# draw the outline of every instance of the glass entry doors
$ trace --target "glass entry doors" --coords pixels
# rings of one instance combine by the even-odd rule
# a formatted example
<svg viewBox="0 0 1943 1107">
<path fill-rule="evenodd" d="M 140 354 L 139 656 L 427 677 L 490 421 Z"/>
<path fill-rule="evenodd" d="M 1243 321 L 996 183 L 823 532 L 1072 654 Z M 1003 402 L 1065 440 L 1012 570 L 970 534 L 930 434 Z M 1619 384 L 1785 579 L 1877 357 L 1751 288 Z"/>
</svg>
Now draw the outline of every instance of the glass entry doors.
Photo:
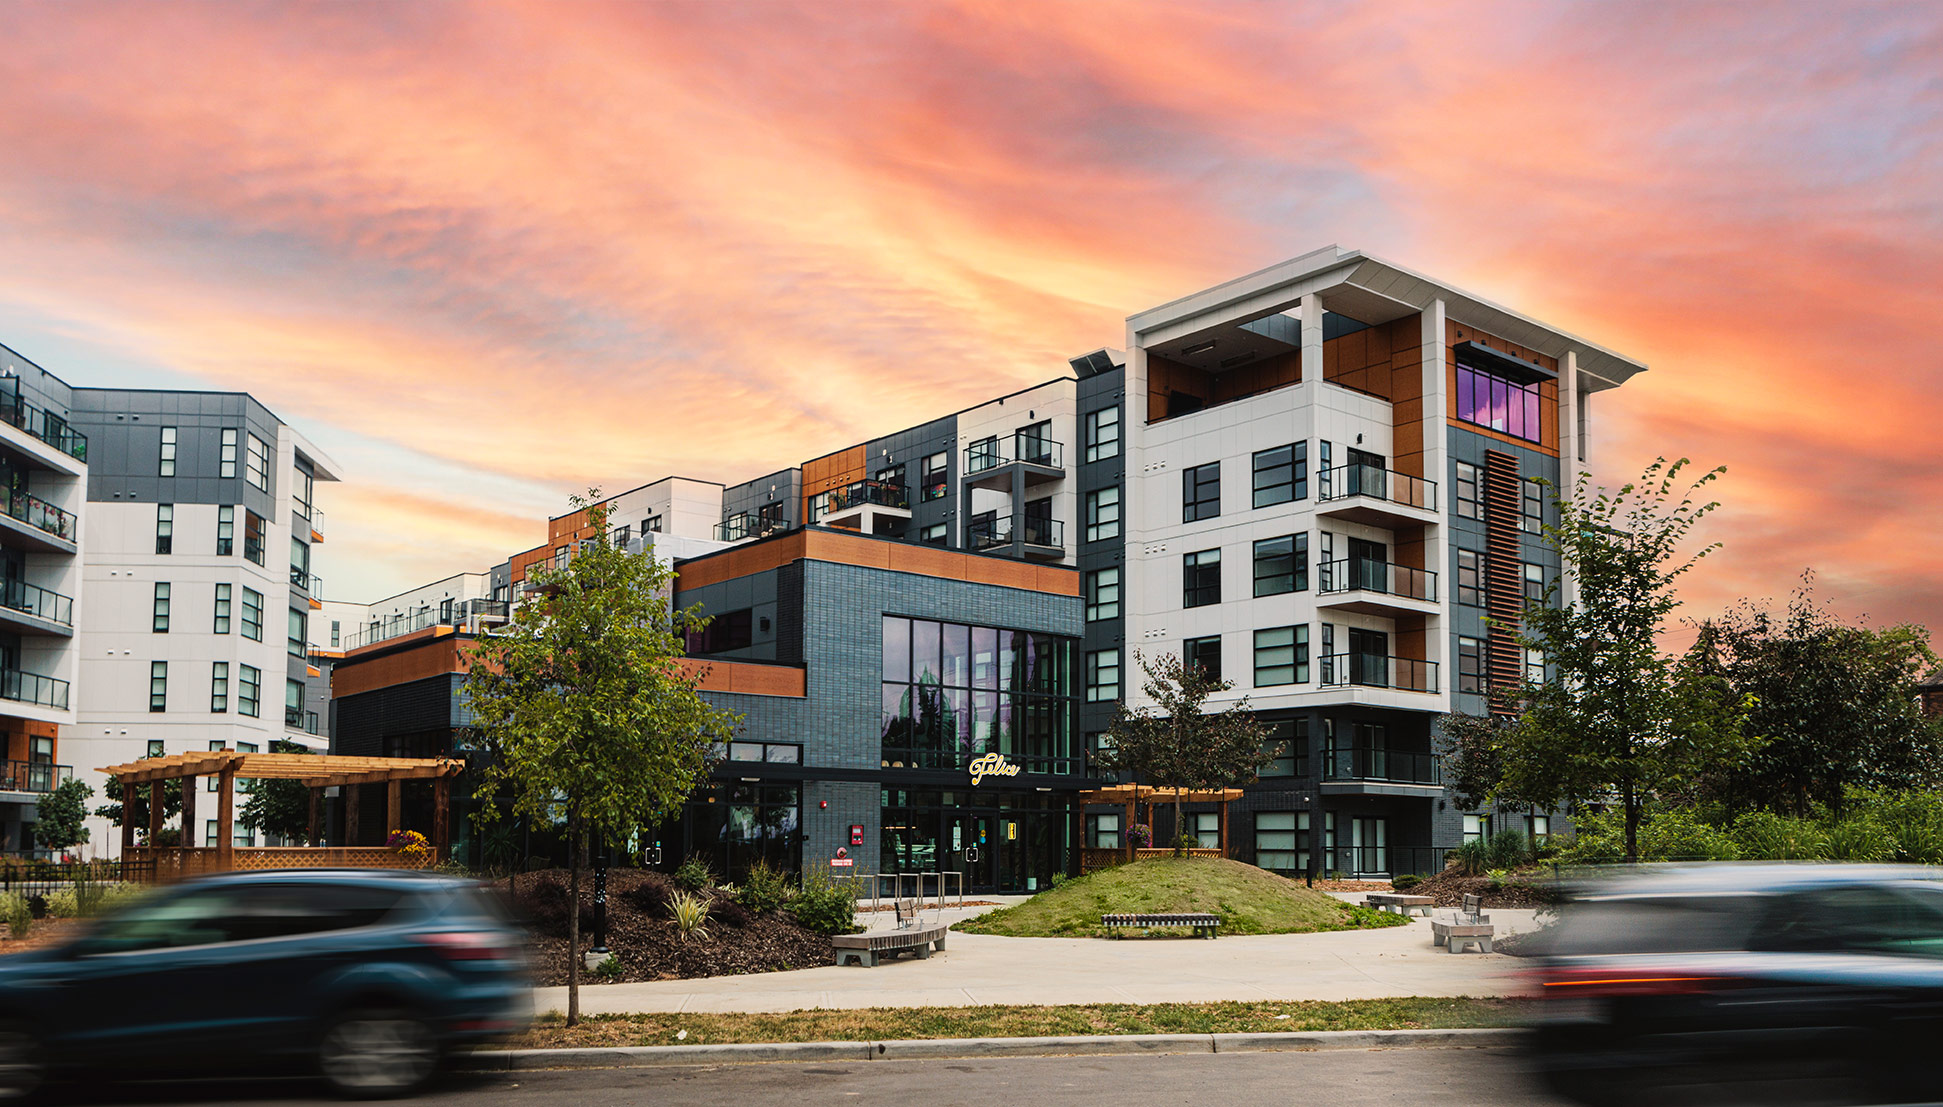
<svg viewBox="0 0 1943 1107">
<path fill-rule="evenodd" d="M 950 806 L 921 803 L 939 795 L 886 790 L 885 798 L 906 802 L 882 808 L 883 830 L 880 873 L 962 872 L 966 893 L 1032 893 L 1048 887 L 1054 872 L 1065 871 L 1071 815 L 1066 804 L 1035 796 L 1030 800 L 1038 806 Z M 978 795 L 989 802 L 1000 798 Z M 946 793 L 956 799 L 964 793 Z"/>
</svg>

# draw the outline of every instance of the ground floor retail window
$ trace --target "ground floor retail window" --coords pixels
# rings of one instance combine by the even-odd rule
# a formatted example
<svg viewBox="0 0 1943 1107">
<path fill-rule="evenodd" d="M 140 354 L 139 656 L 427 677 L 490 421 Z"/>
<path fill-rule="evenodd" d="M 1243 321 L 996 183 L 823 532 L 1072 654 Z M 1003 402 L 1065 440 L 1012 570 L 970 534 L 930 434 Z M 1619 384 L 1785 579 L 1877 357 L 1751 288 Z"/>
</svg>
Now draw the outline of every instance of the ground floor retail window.
<svg viewBox="0 0 1943 1107">
<path fill-rule="evenodd" d="M 731 881 L 741 880 L 758 860 L 785 872 L 801 870 L 800 785 L 793 783 L 738 783 L 715 785 L 698 792 L 686 807 L 684 855 L 701 855 L 716 873 Z"/>
<path fill-rule="evenodd" d="M 881 794 L 879 871 L 889 873 L 962 873 L 966 891 L 1005 892 L 1035 892 L 1049 886 L 1054 874 L 1067 871 L 1073 825 L 1070 800 L 1051 794 L 973 790 L 942 792 L 884 789 Z"/>
</svg>

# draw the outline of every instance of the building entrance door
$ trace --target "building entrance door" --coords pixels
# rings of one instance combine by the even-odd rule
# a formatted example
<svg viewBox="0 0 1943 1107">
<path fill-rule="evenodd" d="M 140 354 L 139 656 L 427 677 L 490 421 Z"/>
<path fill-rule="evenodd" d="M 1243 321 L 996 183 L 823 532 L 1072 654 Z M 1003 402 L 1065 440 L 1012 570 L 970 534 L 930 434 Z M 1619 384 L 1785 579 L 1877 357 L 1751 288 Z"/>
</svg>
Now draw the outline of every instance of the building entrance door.
<svg viewBox="0 0 1943 1107">
<path fill-rule="evenodd" d="M 1350 818 L 1350 876 L 1360 876 L 1366 874 L 1388 874 L 1390 870 L 1387 854 L 1387 818 L 1358 816 Z"/>
<path fill-rule="evenodd" d="M 950 863 L 943 868 L 962 872 L 966 892 L 989 892 L 995 890 L 997 862 L 994 833 L 994 815 L 961 811 L 947 814 Z"/>
</svg>

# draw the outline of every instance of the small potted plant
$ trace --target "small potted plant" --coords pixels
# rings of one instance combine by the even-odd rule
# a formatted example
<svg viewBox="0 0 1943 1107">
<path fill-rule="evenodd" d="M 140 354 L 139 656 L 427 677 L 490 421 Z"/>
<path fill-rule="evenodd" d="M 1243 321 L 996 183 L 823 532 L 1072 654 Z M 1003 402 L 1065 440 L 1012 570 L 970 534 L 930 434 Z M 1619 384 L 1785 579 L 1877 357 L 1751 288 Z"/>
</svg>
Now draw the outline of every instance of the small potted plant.
<svg viewBox="0 0 1943 1107">
<path fill-rule="evenodd" d="M 410 862 L 421 863 L 429 859 L 432 853 L 428 840 L 419 832 L 407 830 L 394 830 L 387 839 L 387 847 Z"/>
<path fill-rule="evenodd" d="M 1134 849 L 1146 849 L 1151 845 L 1153 834 L 1151 827 L 1144 824 L 1133 824 L 1128 831 L 1128 838 Z"/>
</svg>

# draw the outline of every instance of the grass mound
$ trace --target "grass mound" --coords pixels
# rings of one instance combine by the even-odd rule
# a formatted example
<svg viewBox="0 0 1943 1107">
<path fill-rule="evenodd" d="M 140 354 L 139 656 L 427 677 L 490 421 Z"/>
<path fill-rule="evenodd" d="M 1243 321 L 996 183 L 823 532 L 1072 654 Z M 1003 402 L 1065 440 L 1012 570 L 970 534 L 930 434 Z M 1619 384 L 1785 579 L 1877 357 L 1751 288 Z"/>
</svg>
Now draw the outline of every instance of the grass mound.
<svg viewBox="0 0 1943 1107">
<path fill-rule="evenodd" d="M 970 933 L 1020 937 L 1105 937 L 1100 921 L 1102 914 L 1210 912 L 1222 918 L 1221 934 L 1304 933 L 1403 925 L 1407 918 L 1353 906 L 1256 867 L 1224 858 L 1159 858 L 1135 862 L 1090 874 L 1039 894 L 1023 903 L 958 923 L 954 929 Z"/>
</svg>

